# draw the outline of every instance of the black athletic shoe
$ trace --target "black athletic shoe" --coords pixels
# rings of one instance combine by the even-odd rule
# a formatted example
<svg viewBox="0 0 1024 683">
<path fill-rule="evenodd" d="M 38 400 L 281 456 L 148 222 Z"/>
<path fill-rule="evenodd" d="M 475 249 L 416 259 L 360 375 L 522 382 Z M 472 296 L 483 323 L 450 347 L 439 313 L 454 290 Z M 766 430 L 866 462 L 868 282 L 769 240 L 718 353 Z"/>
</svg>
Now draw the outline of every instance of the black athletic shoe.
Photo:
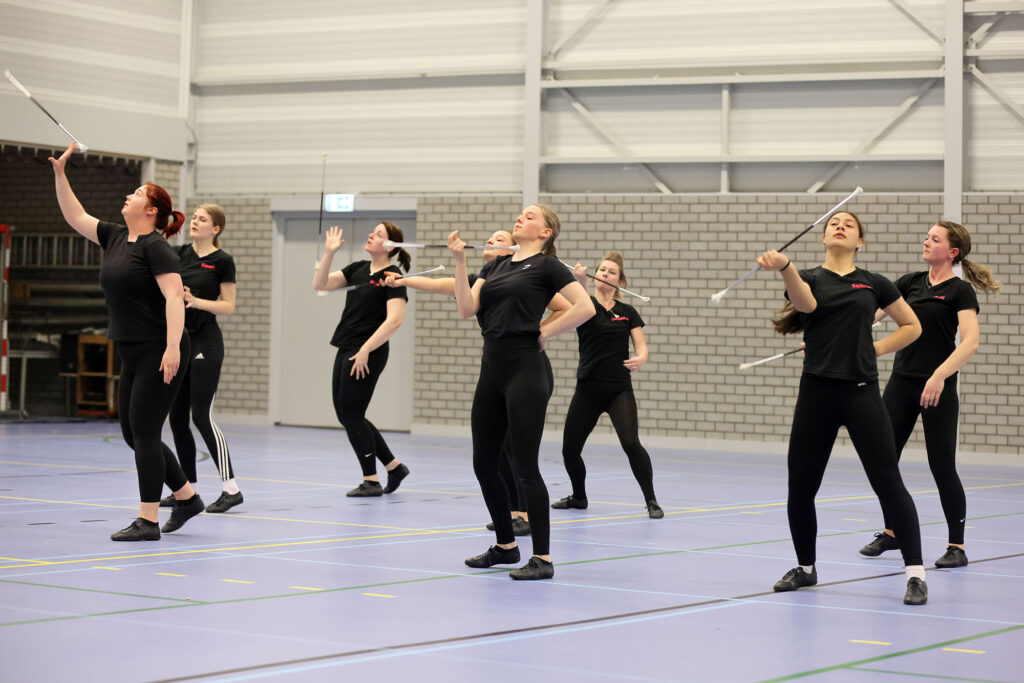
<svg viewBox="0 0 1024 683">
<path fill-rule="evenodd" d="M 137 518 L 128 526 L 111 534 L 111 540 L 116 541 L 136 541 L 159 540 L 161 536 L 160 530 L 157 524 L 141 518 Z"/>
<path fill-rule="evenodd" d="M 346 493 L 346 497 L 377 497 L 382 496 L 383 490 L 379 482 L 365 480 L 358 486 L 350 490 Z"/>
<path fill-rule="evenodd" d="M 173 532 L 179 529 L 191 518 L 203 512 L 205 505 L 197 493 L 189 501 L 191 502 L 178 501 L 172 510 L 170 517 L 160 530 L 165 533 Z"/>
<path fill-rule="evenodd" d="M 231 494 L 223 491 L 215 502 L 206 507 L 206 512 L 211 513 L 222 513 L 242 503 L 244 500 L 241 492 Z"/>
<path fill-rule="evenodd" d="M 782 578 L 774 584 L 774 591 L 779 592 L 793 591 L 803 587 L 814 586 L 817 582 L 816 568 L 812 568 L 812 570 L 809 574 L 799 567 L 795 567 L 787 572 Z"/>
<path fill-rule="evenodd" d="M 526 564 L 519 568 L 510 571 L 509 575 L 512 579 L 519 580 L 540 580 L 553 578 L 554 574 L 554 564 L 544 560 L 536 556 L 532 556 Z"/>
<path fill-rule="evenodd" d="M 399 464 L 398 466 L 388 472 L 387 484 L 382 491 L 385 493 L 392 493 L 399 487 L 402 481 L 409 475 L 410 471 L 408 467 L 404 464 Z"/>
<path fill-rule="evenodd" d="M 531 528 L 528 521 L 521 516 L 518 515 L 512 518 L 513 530 L 514 536 L 527 536 L 531 535 Z M 493 522 L 486 523 L 486 528 L 491 531 L 494 531 L 496 527 Z"/>
<path fill-rule="evenodd" d="M 944 555 L 935 561 L 935 566 L 939 568 L 953 568 L 967 566 L 968 560 L 965 551 L 956 546 L 949 545 Z"/>
<path fill-rule="evenodd" d="M 657 501 L 652 499 L 646 502 L 649 518 L 654 519 L 660 519 L 664 517 L 664 512 L 657 502 Z"/>
<path fill-rule="evenodd" d="M 860 549 L 860 554 L 871 557 L 875 557 L 886 551 L 899 549 L 899 543 L 897 539 L 883 532 L 879 532 L 875 534 L 875 539 Z"/>
<path fill-rule="evenodd" d="M 166 508 L 170 508 L 174 507 L 175 501 L 173 494 L 171 494 L 160 500 L 159 507 Z"/>
<path fill-rule="evenodd" d="M 916 577 L 908 579 L 905 596 L 903 602 L 907 605 L 924 605 L 927 601 L 927 586 L 925 581 Z"/>
<path fill-rule="evenodd" d="M 576 509 L 585 510 L 588 506 L 588 502 L 586 498 L 578 498 L 572 495 L 570 495 L 551 504 L 551 509 Z"/>
<path fill-rule="evenodd" d="M 514 536 L 531 536 L 531 528 L 529 522 L 521 516 L 517 516 L 513 518 L 513 530 Z"/>
<path fill-rule="evenodd" d="M 486 551 L 480 555 L 469 558 L 464 561 L 466 565 L 473 568 L 488 568 L 498 564 L 513 564 L 519 562 L 520 558 L 520 552 L 518 546 L 508 549 L 503 549 L 498 546 L 492 546 Z"/>
</svg>

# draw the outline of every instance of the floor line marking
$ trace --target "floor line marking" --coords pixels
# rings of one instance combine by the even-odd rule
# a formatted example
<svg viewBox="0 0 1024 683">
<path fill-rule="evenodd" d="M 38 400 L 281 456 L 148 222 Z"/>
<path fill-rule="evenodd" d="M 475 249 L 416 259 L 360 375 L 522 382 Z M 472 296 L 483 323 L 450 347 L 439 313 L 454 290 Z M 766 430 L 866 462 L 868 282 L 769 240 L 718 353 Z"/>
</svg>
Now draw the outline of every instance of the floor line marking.
<svg viewBox="0 0 1024 683">
<path fill-rule="evenodd" d="M 164 572 L 155 572 L 155 575 L 174 577 L 187 577 L 187 575 L 183 574 Z"/>
<path fill-rule="evenodd" d="M 241 580 L 225 579 L 220 580 L 223 582 L 227 582 L 241 584 L 252 584 L 255 582 L 251 581 Z"/>
<path fill-rule="evenodd" d="M 963 649 L 957 648 L 945 647 L 941 649 L 944 651 L 961 653 L 976 654 L 986 654 L 986 650 L 981 650 Z"/>
<path fill-rule="evenodd" d="M 852 643 L 865 644 L 879 645 L 888 646 L 893 644 L 890 642 L 855 639 L 848 640 Z"/>
<path fill-rule="evenodd" d="M 374 593 L 365 592 L 360 595 L 373 597 L 390 598 L 395 598 L 398 596 L 393 595 Z"/>
<path fill-rule="evenodd" d="M 290 588 L 292 589 L 310 591 L 322 591 L 326 589 L 314 587 L 298 586 L 291 586 Z"/>
</svg>

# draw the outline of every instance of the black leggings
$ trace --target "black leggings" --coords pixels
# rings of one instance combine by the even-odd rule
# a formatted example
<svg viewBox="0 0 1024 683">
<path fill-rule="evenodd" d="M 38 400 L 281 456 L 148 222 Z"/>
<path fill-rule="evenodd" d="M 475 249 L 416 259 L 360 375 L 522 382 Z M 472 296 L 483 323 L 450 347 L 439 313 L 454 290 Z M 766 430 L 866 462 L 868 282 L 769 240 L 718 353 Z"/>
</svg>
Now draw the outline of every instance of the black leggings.
<svg viewBox="0 0 1024 683">
<path fill-rule="evenodd" d="M 119 420 L 124 440 L 134 450 L 141 503 L 159 503 L 163 484 L 167 484 L 171 491 L 176 491 L 186 484 L 187 480 L 173 452 L 161 439 L 162 426 L 167 417 L 171 404 L 187 370 L 190 358 L 190 345 L 187 333 L 183 333 L 180 345 L 180 366 L 170 385 L 163 382 L 163 373 L 159 369 L 166 346 L 165 340 L 134 342 L 117 342 L 117 350 L 122 362 L 118 395 Z"/>
<path fill-rule="evenodd" d="M 507 439 L 502 448 L 500 463 L 500 475 L 506 490 L 510 508 L 517 511 L 526 511 L 526 497 L 515 471 L 514 463 Z M 542 350 L 541 355 L 550 388 L 548 394 L 548 400 L 553 392 L 553 372 L 548 356 Z"/>
<path fill-rule="evenodd" d="M 353 363 L 349 358 L 357 353 L 358 349 L 339 349 L 336 355 L 333 372 L 332 387 L 334 406 L 338 420 L 343 426 L 365 477 L 376 475 L 376 459 L 386 466 L 395 458 L 377 429 L 365 416 L 377 382 L 386 365 L 389 353 L 388 343 L 369 353 L 368 362 L 369 373 L 359 380 L 350 374 Z"/>
<path fill-rule="evenodd" d="M 212 410 L 224 356 L 224 345 L 220 328 L 214 320 L 190 334 L 191 342 L 191 360 L 170 410 L 169 421 L 178 458 L 185 474 L 192 483 L 197 482 L 196 459 L 196 444 L 189 424 L 190 414 L 206 445 L 223 482 L 232 479 L 234 474 L 225 437 L 212 418 Z"/>
<path fill-rule="evenodd" d="M 574 497 L 586 499 L 585 483 L 586 469 L 582 456 L 584 444 L 596 425 L 602 413 L 607 412 L 623 449 L 626 453 L 634 476 L 639 484 L 646 502 L 655 499 L 651 459 L 639 440 L 637 406 L 631 384 L 618 382 L 611 383 L 592 379 L 578 379 L 575 392 L 568 411 L 564 427 L 562 453 L 566 470 L 570 478 Z"/>
<path fill-rule="evenodd" d="M 788 518 L 799 565 L 813 565 L 816 559 L 815 550 L 817 524 L 814 498 L 820 487 L 828 460 L 840 426 L 846 427 L 873 490 L 892 517 L 892 522 L 906 565 L 922 565 L 919 521 L 915 506 L 900 476 L 889 416 L 879 394 L 877 380 L 858 382 L 824 378 L 804 373 L 801 378 L 790 438 L 788 454 Z"/>
<path fill-rule="evenodd" d="M 966 515 L 966 498 L 963 486 L 956 470 L 956 454 L 959 405 L 956 374 L 946 379 L 938 405 L 924 409 L 920 406 L 920 398 L 927 380 L 923 378 L 913 378 L 892 374 L 883 393 L 883 401 L 892 421 L 898 459 L 909 439 L 919 415 L 922 421 L 929 465 L 937 486 L 948 529 L 948 544 L 963 544 Z M 883 505 L 883 512 L 886 528 L 891 529 L 889 515 Z"/>
<path fill-rule="evenodd" d="M 517 477 L 526 499 L 526 509 L 530 518 L 534 555 L 549 555 L 550 530 L 548 493 L 539 469 L 539 452 L 548 400 L 551 393 L 551 383 L 545 370 L 543 357 L 535 338 L 485 340 L 480 376 L 474 396 L 471 415 L 474 470 L 495 529 L 497 542 L 503 544 L 515 542 L 508 497 L 499 472 L 502 448 L 507 438 Z"/>
</svg>

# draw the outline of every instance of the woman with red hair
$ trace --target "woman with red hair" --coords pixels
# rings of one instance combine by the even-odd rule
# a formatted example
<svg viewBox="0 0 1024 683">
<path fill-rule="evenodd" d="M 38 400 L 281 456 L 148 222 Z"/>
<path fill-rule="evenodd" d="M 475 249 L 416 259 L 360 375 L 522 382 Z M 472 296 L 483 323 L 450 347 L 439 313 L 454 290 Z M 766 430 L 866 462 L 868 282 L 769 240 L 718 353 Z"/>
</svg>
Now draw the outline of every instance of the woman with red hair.
<svg viewBox="0 0 1024 683">
<path fill-rule="evenodd" d="M 114 541 L 159 540 L 158 511 L 162 486 L 165 482 L 174 493 L 176 504 L 162 532 L 175 531 L 205 507 L 193 490 L 172 451 L 161 440 L 161 428 L 167 416 L 189 358 L 189 338 L 184 332 L 184 295 L 178 256 L 165 238 L 176 235 L 184 221 L 183 213 L 172 209 L 170 197 L 163 188 L 148 182 L 127 196 L 122 209 L 125 225 L 101 221 L 85 212 L 71 188 L 64 169 L 75 147 L 74 142 L 58 159 L 50 158 L 55 175 L 56 195 L 64 219 L 77 232 L 105 250 L 99 279 L 107 303 L 109 319 L 108 337 L 115 341 L 122 363 L 118 401 L 119 417 L 124 440 L 134 450 L 139 484 L 140 504 L 139 517 L 126 527 L 110 535 Z"/>
</svg>

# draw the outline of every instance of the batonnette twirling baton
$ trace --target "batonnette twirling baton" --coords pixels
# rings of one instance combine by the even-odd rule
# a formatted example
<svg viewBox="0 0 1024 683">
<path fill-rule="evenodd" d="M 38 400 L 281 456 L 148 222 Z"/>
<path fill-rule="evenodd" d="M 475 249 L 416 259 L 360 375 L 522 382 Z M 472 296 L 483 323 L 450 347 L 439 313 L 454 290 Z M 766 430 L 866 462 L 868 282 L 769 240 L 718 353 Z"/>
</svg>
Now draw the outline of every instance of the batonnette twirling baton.
<svg viewBox="0 0 1024 683">
<path fill-rule="evenodd" d="M 382 243 L 383 247 L 387 249 L 396 248 L 412 248 L 435 249 L 448 249 L 448 244 L 431 244 L 404 242 L 395 242 L 391 240 L 387 240 Z M 514 252 L 518 252 L 521 248 L 517 245 L 511 245 L 507 246 L 497 245 L 484 245 L 480 246 L 474 245 L 465 245 L 465 249 L 504 250 Z"/>
<path fill-rule="evenodd" d="M 13 75 L 8 69 L 4 73 L 6 78 L 58 126 L 71 140 L 75 142 L 79 151 L 85 153 L 89 148 L 82 143 L 74 136 L 37 100 L 33 96 Z"/>
<path fill-rule="evenodd" d="M 322 292 L 325 295 L 335 292 L 347 292 L 359 288 L 374 285 L 378 285 L 379 281 L 370 281 L 368 282 L 352 285 L 332 290 Z M 434 273 L 442 272 L 446 269 L 442 264 L 430 269 L 418 272 L 405 274 L 396 279 L 400 280 L 408 277 L 428 275 Z"/>
<path fill-rule="evenodd" d="M 608 285 L 624 293 L 635 297 L 645 302 L 651 302 L 651 297 L 646 296 L 633 292 L 622 287 L 611 283 L 606 280 L 595 276 L 589 273 L 585 274 L 590 278 Z M 562 261 L 559 261 L 573 272 L 575 270 L 574 266 L 568 264 Z"/>
<path fill-rule="evenodd" d="M 789 241 L 777 250 L 780 252 L 791 245 L 825 219 L 855 197 L 863 192 L 863 188 L 858 186 L 853 192 L 837 204 Z M 724 289 L 712 295 L 710 299 L 712 303 L 718 304 L 725 295 L 732 289 L 762 269 L 759 264 Z"/>
<path fill-rule="evenodd" d="M 757 360 L 752 362 L 748 362 L 739 364 L 738 369 L 743 370 L 756 366 L 761 365 L 804 350 L 802 346 L 788 351 L 776 354 L 772 356 Z"/>
</svg>

